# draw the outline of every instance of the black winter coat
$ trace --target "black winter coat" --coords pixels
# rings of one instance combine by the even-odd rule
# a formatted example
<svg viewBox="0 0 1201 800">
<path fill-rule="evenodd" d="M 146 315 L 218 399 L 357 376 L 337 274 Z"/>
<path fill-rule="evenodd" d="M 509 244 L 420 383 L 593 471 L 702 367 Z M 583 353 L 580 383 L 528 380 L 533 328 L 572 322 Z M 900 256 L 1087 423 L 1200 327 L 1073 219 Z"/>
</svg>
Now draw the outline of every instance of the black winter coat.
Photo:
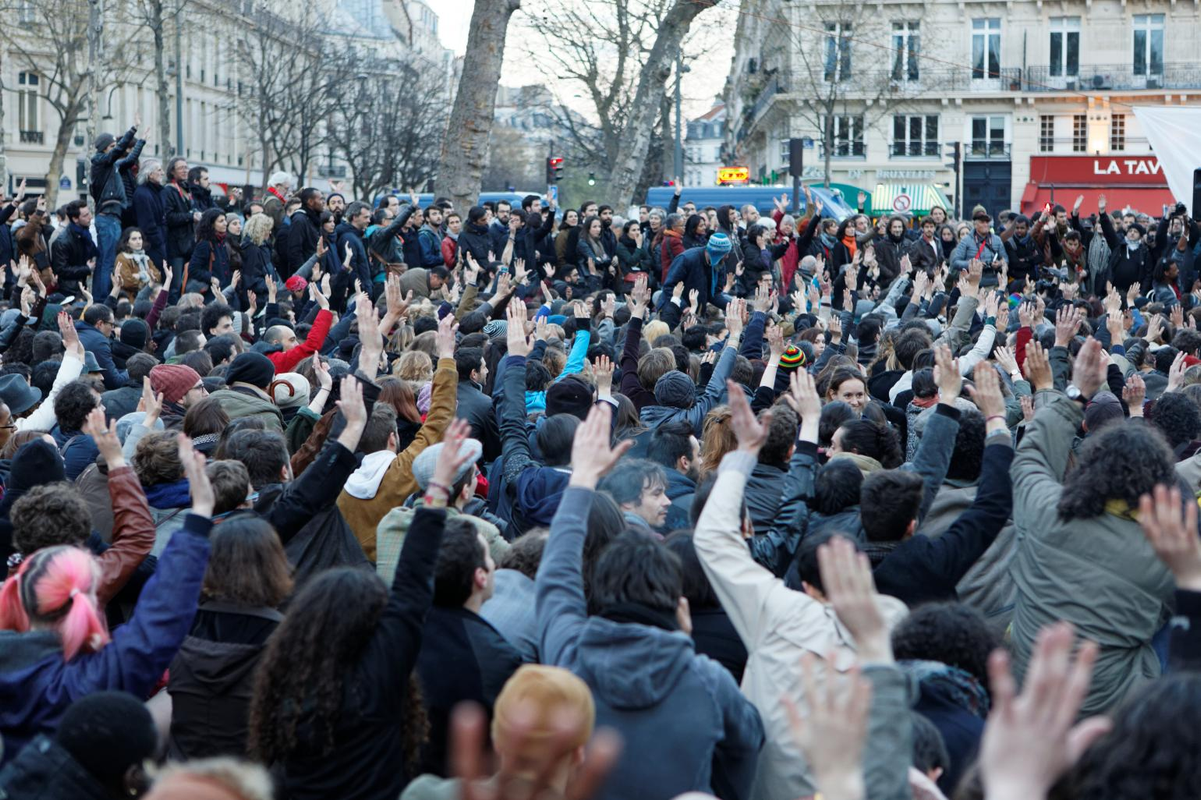
<svg viewBox="0 0 1201 800">
<path fill-rule="evenodd" d="M 69 296 L 82 297 L 80 289 L 86 282 L 92 271 L 87 265 L 89 251 L 81 235 L 68 226 L 59 236 L 51 249 L 51 259 L 52 267 L 58 283 L 58 291 Z"/>
<path fill-rule="evenodd" d="M 285 277 L 289 277 L 302 267 L 306 260 L 316 252 L 317 242 L 320 235 L 320 213 L 303 208 L 292 215 L 286 236 L 285 251 L 285 262 L 281 267 L 281 272 Z"/>
<path fill-rule="evenodd" d="M 182 258 L 186 260 L 190 257 L 195 246 L 194 213 L 192 206 L 192 198 L 178 185 L 170 183 L 163 190 L 163 201 L 166 219 L 167 249 L 167 259 Z"/>
<path fill-rule="evenodd" d="M 39 735 L 23 749 L 0 773 L 0 797 L 24 800 L 111 800 L 112 795 L 65 749 L 55 741 L 43 735 Z"/>
<path fill-rule="evenodd" d="M 144 249 L 150 259 L 160 268 L 167 257 L 167 232 L 165 208 L 164 187 L 147 181 L 136 189 L 133 199 L 137 227 L 142 231 L 144 239 Z"/>
</svg>

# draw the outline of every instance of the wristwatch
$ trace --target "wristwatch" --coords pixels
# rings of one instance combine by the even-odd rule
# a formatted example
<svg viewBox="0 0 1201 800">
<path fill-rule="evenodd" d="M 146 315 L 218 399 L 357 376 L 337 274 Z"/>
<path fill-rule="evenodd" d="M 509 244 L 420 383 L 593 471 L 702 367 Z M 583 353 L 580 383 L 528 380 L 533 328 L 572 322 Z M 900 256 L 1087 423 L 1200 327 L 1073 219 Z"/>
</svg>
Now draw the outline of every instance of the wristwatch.
<svg viewBox="0 0 1201 800">
<path fill-rule="evenodd" d="M 1082 406 L 1087 405 L 1088 399 L 1076 385 L 1070 383 L 1066 388 L 1065 393 L 1068 398 L 1081 404 Z"/>
</svg>

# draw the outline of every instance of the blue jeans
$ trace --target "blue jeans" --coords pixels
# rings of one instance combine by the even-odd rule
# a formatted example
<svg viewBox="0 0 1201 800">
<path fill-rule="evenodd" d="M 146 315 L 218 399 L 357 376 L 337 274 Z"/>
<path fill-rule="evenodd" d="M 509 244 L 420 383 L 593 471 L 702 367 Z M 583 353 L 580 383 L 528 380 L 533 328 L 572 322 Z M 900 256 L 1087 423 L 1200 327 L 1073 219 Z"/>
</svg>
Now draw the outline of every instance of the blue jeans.
<svg viewBox="0 0 1201 800">
<path fill-rule="evenodd" d="M 123 229 L 119 217 L 99 213 L 94 219 L 97 236 L 97 244 L 99 255 L 96 268 L 93 273 L 92 290 L 93 296 L 102 300 L 110 291 L 117 246 Z"/>
</svg>

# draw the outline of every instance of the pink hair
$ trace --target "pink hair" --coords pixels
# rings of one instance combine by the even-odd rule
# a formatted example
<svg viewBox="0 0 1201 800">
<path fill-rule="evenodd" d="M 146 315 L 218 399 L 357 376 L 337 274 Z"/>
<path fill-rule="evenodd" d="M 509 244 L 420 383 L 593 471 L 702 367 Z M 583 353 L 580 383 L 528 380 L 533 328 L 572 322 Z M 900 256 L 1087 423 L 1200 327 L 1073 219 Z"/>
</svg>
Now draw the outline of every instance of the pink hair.
<svg viewBox="0 0 1201 800">
<path fill-rule="evenodd" d="M 110 641 L 109 633 L 90 593 L 95 582 L 93 556 L 77 547 L 59 546 L 39 551 L 24 561 L 17 575 L 6 582 L 0 592 L 0 628 L 21 631 L 29 630 L 31 619 L 52 624 L 59 634 L 62 641 L 65 660 L 69 661 L 81 651 L 94 652 Z"/>
</svg>

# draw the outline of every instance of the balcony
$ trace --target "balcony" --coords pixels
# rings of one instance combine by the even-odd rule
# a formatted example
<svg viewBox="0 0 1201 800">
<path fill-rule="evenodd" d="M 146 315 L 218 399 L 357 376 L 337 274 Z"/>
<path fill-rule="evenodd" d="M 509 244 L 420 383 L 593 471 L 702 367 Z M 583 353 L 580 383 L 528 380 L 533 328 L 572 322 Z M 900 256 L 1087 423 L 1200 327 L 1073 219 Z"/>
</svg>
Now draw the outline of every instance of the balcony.
<svg viewBox="0 0 1201 800">
<path fill-rule="evenodd" d="M 786 92 L 787 90 L 775 76 L 762 89 L 755 103 L 750 109 L 748 116 L 748 122 L 752 124 L 765 112 L 775 96 Z"/>
<path fill-rule="evenodd" d="M 1026 70 L 1026 91 L 1034 92 L 1085 91 L 1189 90 L 1201 89 L 1201 64 L 1195 62 L 1166 63 L 1158 75 L 1136 74 L 1132 64 L 1110 65 L 1081 65 L 1075 76 L 1051 75 L 1051 68 L 1046 66 L 1030 67 Z"/>
<path fill-rule="evenodd" d="M 894 140 L 891 144 L 889 153 L 892 158 L 939 158 L 941 154 L 940 142 L 920 140 L 902 141 Z"/>
<path fill-rule="evenodd" d="M 976 139 L 971 141 L 968 145 L 964 156 L 966 160 L 1011 160 L 1011 149 L 1009 145 L 999 141 L 990 141 Z"/>
<path fill-rule="evenodd" d="M 44 132 L 40 131 L 34 131 L 20 130 L 20 142 L 23 144 L 35 144 L 40 145 L 44 144 Z"/>
<path fill-rule="evenodd" d="M 866 149 L 865 142 L 860 140 L 852 141 L 843 140 L 834 142 L 831 159 L 861 159 L 866 158 Z M 824 145 L 819 148 L 820 157 L 824 159 L 825 149 Z"/>
</svg>

